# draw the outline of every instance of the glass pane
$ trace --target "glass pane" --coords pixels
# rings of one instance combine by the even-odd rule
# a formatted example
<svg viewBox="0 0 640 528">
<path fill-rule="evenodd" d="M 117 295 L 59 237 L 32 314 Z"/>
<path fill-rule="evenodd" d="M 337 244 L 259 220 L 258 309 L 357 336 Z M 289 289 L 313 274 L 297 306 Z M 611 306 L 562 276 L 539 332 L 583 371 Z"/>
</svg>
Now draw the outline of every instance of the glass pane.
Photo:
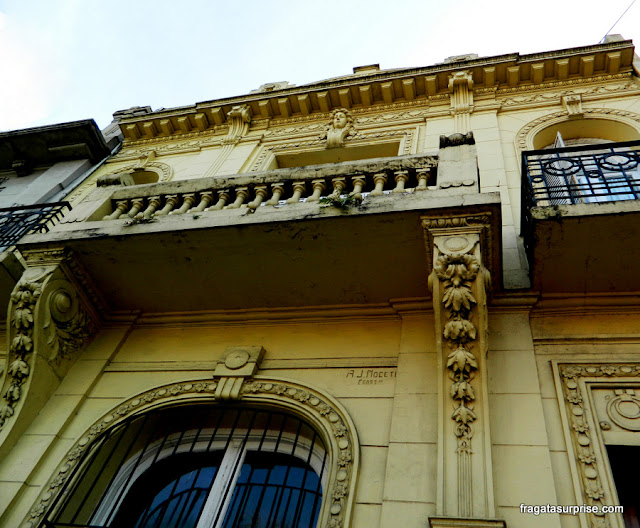
<svg viewBox="0 0 640 528">
<path fill-rule="evenodd" d="M 110 526 L 117 527 L 146 528 L 195 528 L 218 470 L 220 455 L 216 454 L 214 461 L 211 455 L 196 455 L 187 456 L 176 456 L 155 465 L 136 481 L 119 510 Z"/>
<path fill-rule="evenodd" d="M 294 456 L 260 452 L 249 452 L 243 466 L 223 524 L 223 528 L 313 528 L 316 523 L 320 507 L 322 494 L 320 479 L 308 464 Z"/>
</svg>

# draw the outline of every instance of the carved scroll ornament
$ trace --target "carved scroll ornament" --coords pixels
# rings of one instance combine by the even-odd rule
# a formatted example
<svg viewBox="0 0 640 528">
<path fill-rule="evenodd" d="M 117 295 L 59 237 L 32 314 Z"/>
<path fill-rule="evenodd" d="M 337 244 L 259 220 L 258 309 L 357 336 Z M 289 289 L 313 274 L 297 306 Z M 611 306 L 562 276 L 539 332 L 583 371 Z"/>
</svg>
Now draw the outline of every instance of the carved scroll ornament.
<svg viewBox="0 0 640 528">
<path fill-rule="evenodd" d="M 8 318 L 9 349 L 7 374 L 4 381 L 0 406 L 0 432 L 17 412 L 18 404 L 24 399 L 30 380 L 34 374 L 35 356 L 39 356 L 46 361 L 57 376 L 62 377 L 75 355 L 89 340 L 96 330 L 96 321 L 94 316 L 90 314 L 77 289 L 69 280 L 62 266 L 57 265 L 31 267 L 26 270 L 11 295 Z"/>
</svg>

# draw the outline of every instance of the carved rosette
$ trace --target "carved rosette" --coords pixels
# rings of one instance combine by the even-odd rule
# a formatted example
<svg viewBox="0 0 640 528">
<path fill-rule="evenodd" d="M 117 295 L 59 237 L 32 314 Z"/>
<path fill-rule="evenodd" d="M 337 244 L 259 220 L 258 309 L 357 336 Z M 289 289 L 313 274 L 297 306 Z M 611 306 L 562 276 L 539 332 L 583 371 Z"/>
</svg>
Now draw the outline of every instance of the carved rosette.
<svg viewBox="0 0 640 528">
<path fill-rule="evenodd" d="M 288 407 L 304 417 L 322 433 L 330 456 L 330 465 L 325 490 L 326 504 L 321 511 L 318 525 L 327 528 L 342 528 L 350 515 L 354 496 L 355 478 L 358 467 L 358 441 L 353 425 L 342 409 L 328 397 L 310 388 L 285 380 L 261 378 L 244 379 L 236 401 Z M 223 402 L 227 400 L 216 396 L 221 380 L 204 379 L 177 383 L 156 388 L 131 398 L 108 413 L 90 427 L 73 446 L 46 485 L 24 523 L 24 528 L 38 527 L 43 515 L 71 478 L 75 469 L 98 437 L 130 416 L 184 400 L 197 401 Z"/>
<path fill-rule="evenodd" d="M 35 264 L 27 258 L 28 267 L 14 289 L 11 298 L 8 315 L 8 332 L 9 348 L 7 373 L 2 390 L 2 401 L 0 405 L 0 431 L 5 427 L 9 419 L 15 415 L 19 403 L 24 400 L 32 377 L 39 374 L 34 373 L 36 356 L 47 362 L 57 377 L 62 378 L 79 350 L 86 344 L 95 333 L 97 328 L 95 316 L 90 314 L 81 298 L 76 286 L 70 282 L 68 270 L 61 262 L 69 256 L 62 252 L 48 252 L 39 255 L 40 259 Z M 60 259 L 58 265 L 52 265 L 51 260 Z"/>
<path fill-rule="evenodd" d="M 562 364 L 558 366 L 561 390 L 565 406 L 571 447 L 575 456 L 580 486 L 585 504 L 600 507 L 613 504 L 613 498 L 605 489 L 603 478 L 607 462 L 600 460 L 597 453 L 603 452 L 598 446 L 599 439 L 590 426 L 588 417 L 589 409 L 584 405 L 587 398 L 585 381 L 597 383 L 601 381 L 609 384 L 617 378 L 640 378 L 640 365 L 635 364 Z M 607 528 L 611 526 L 608 515 L 589 513 L 586 515 L 592 528 Z M 613 419 L 611 412 L 619 399 L 623 400 L 625 396 L 610 400 L 607 410 L 608 416 Z M 606 421 L 601 423 L 600 427 L 606 430 L 610 425 Z"/>
</svg>

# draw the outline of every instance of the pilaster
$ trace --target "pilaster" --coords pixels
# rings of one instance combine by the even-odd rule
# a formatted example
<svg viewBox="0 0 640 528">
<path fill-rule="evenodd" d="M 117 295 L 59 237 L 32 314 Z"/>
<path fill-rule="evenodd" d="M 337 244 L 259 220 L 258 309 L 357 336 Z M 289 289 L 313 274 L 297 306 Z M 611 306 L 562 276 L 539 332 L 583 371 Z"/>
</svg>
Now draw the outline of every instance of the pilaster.
<svg viewBox="0 0 640 528">
<path fill-rule="evenodd" d="M 495 517 L 490 430 L 489 424 L 486 361 L 488 346 L 488 322 L 487 299 L 490 289 L 490 272 L 485 266 L 491 264 L 491 213 L 424 217 L 422 221 L 431 269 L 429 284 L 433 298 L 436 340 L 439 416 L 436 518 L 429 520 L 433 526 L 459 526 L 449 521 L 466 518 L 464 526 L 473 527 L 486 526 L 486 520 Z M 438 523 L 446 518 L 447 524 Z M 503 526 L 498 520 L 496 526 Z"/>
</svg>

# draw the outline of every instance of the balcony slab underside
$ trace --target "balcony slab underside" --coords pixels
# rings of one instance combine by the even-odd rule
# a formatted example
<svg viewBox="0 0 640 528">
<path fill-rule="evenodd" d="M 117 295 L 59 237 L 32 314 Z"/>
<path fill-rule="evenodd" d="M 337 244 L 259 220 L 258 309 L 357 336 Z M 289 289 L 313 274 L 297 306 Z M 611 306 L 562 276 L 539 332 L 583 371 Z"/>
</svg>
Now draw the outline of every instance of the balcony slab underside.
<svg viewBox="0 0 640 528">
<path fill-rule="evenodd" d="M 496 225 L 494 247 L 500 247 L 500 200 L 497 194 L 454 194 L 442 191 L 415 194 L 383 196 L 365 200 L 360 207 L 345 210 L 302 203 L 280 208 L 261 207 L 252 214 L 246 209 L 166 216 L 147 224 L 124 226 L 125 220 L 68 223 L 58 225 L 49 234 L 24 237 L 20 250 L 63 246 L 71 249 L 84 266 L 111 311 L 140 310 L 147 313 L 357 304 L 386 303 L 391 299 L 424 297 L 428 295 L 427 280 L 429 270 L 421 221 L 423 215 L 473 213 L 490 211 Z"/>
<path fill-rule="evenodd" d="M 532 223 L 530 235 L 532 266 L 532 286 L 542 292 L 561 293 L 635 292 L 640 290 L 640 200 L 630 200 L 617 202 L 577 204 L 532 208 Z"/>
</svg>

